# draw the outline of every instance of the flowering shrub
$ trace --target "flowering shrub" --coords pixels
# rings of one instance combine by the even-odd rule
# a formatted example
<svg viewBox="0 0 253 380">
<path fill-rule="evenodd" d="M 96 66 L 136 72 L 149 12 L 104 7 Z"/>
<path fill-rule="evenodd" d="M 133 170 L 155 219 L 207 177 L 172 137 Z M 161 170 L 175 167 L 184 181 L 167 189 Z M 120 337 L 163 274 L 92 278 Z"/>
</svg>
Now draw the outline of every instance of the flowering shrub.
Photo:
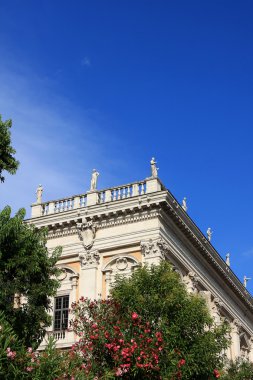
<svg viewBox="0 0 253 380">
<path fill-rule="evenodd" d="M 226 325 L 215 326 L 212 319 L 208 313 L 204 300 L 199 297 L 188 295 L 178 276 L 165 262 L 160 265 L 149 269 L 143 268 L 136 271 L 130 279 L 117 279 L 111 298 L 106 300 L 91 300 L 82 297 L 78 302 L 72 305 L 73 318 L 70 327 L 76 333 L 78 340 L 69 351 L 57 350 L 53 341 L 50 341 L 45 351 L 41 353 L 34 351 L 32 347 L 26 348 L 17 338 L 10 327 L 0 314 L 0 379 L 9 380 L 45 380 L 98 380 L 113 379 L 210 380 L 218 379 L 247 380 L 252 377 L 236 377 L 231 366 L 230 373 L 234 373 L 234 378 L 219 371 L 223 364 L 223 357 L 221 353 L 229 344 L 226 338 L 228 331 Z M 244 373 L 252 373 L 252 365 L 236 366 Z"/>
<path fill-rule="evenodd" d="M 74 331 L 79 337 L 79 342 L 72 347 L 72 352 L 82 357 L 84 370 L 87 375 L 92 373 L 99 378 L 108 371 L 116 377 L 133 378 L 160 379 L 160 362 L 161 358 L 164 354 L 163 334 L 150 322 L 143 322 L 141 317 L 135 312 L 123 315 L 119 313 L 120 308 L 118 304 L 112 300 L 106 300 L 92 301 L 88 299 L 81 298 L 79 302 L 72 305 L 73 312 L 75 317 L 71 324 Z M 180 363 L 180 367 L 185 364 L 182 358 Z M 176 362 L 177 353 L 173 353 Z"/>
</svg>

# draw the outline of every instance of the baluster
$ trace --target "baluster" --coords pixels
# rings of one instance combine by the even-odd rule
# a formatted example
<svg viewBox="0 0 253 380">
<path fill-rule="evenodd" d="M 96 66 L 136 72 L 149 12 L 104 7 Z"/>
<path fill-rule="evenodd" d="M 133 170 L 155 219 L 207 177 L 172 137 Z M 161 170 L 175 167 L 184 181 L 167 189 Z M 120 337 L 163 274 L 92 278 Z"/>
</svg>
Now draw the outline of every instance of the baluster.
<svg viewBox="0 0 253 380">
<path fill-rule="evenodd" d="M 122 192 L 122 199 L 126 198 L 126 187 L 123 187 Z"/>
<path fill-rule="evenodd" d="M 121 190 L 122 189 L 118 188 L 118 195 L 117 199 L 120 200 L 121 198 Z"/>
<path fill-rule="evenodd" d="M 144 183 L 142 183 L 141 186 L 141 194 L 142 196 L 145 192 L 144 191 Z"/>
<path fill-rule="evenodd" d="M 131 196 L 130 187 L 131 186 L 127 186 L 127 197 L 130 197 Z"/>
<path fill-rule="evenodd" d="M 112 190 L 108 189 L 110 190 L 106 190 L 105 193 L 105 202 L 109 202 L 113 200 L 112 195 Z"/>
<path fill-rule="evenodd" d="M 114 189 L 113 192 L 113 200 L 114 202 L 117 198 L 116 197 L 116 189 Z"/>
</svg>

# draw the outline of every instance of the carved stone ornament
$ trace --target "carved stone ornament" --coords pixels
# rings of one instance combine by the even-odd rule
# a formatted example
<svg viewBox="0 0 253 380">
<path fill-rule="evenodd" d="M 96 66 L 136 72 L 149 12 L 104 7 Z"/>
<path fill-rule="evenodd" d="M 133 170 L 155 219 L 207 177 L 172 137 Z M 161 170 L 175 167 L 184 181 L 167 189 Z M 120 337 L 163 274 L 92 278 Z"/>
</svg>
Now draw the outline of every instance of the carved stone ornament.
<svg viewBox="0 0 253 380">
<path fill-rule="evenodd" d="M 164 258 L 165 258 L 167 252 L 168 253 L 169 252 L 169 248 L 166 242 L 161 238 L 155 241 L 154 241 L 151 239 L 150 239 L 146 242 L 141 242 L 141 250 L 143 255 L 145 256 L 154 257 L 158 256 Z"/>
<path fill-rule="evenodd" d="M 97 250 L 89 251 L 91 250 L 86 250 L 85 253 L 80 253 L 79 256 L 81 262 L 81 266 L 84 267 L 91 267 L 96 266 L 99 264 L 100 256 L 98 251 Z"/>
<path fill-rule="evenodd" d="M 96 224 L 91 221 L 87 221 L 86 217 L 85 219 L 84 217 L 82 220 L 82 223 L 77 223 L 77 228 L 79 237 L 82 242 L 83 245 L 86 250 L 90 249 L 93 245 L 95 237 L 96 231 Z"/>
<path fill-rule="evenodd" d="M 123 271 L 128 267 L 128 262 L 126 258 L 124 257 L 122 258 L 118 258 L 116 261 L 116 266 L 118 270 Z"/>
<path fill-rule="evenodd" d="M 60 274 L 57 278 L 59 281 L 63 281 L 67 276 L 67 273 L 65 269 L 63 268 L 59 268 L 61 269 L 61 273 Z"/>
</svg>

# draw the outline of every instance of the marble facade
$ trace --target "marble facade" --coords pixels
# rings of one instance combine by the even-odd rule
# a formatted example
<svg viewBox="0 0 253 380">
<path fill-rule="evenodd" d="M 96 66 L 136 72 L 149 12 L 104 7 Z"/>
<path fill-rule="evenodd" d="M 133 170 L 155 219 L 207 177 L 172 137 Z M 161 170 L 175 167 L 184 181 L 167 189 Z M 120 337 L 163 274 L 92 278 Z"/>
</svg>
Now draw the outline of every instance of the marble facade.
<svg viewBox="0 0 253 380">
<path fill-rule="evenodd" d="M 82 296 L 95 298 L 108 296 L 116 274 L 128 276 L 139 266 L 145 263 L 149 265 L 158 263 L 162 260 L 170 261 L 190 292 L 199 293 L 205 298 L 216 324 L 226 317 L 231 325 L 231 346 L 227 353 L 229 358 L 234 359 L 239 356 L 249 357 L 253 362 L 253 298 L 212 245 L 209 237 L 204 236 L 186 212 L 187 208 L 181 206 L 174 197 L 164 186 L 157 176 L 157 171 L 153 167 L 152 177 L 136 182 L 103 190 L 97 190 L 95 185 L 87 193 L 49 202 L 42 202 L 41 193 L 32 207 L 32 213 L 28 223 L 34 223 L 38 228 L 48 226 L 48 245 L 49 251 L 60 245 L 63 249 L 58 265 L 64 270 L 57 296 L 68 295 L 70 303 L 77 300 Z M 47 335 L 55 335 L 59 347 L 68 347 L 75 341 L 75 336 L 66 330 L 54 331 L 53 324 Z M 46 344 L 44 340 L 41 349 Z"/>
</svg>

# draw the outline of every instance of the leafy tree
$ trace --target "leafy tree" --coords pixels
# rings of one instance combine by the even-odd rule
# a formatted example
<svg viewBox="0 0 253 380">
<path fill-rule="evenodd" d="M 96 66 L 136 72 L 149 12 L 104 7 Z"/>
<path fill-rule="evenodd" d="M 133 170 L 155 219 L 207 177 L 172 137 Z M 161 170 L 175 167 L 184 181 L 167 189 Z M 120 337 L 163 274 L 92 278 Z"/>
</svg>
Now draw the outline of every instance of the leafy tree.
<svg viewBox="0 0 253 380">
<path fill-rule="evenodd" d="M 48 314 L 50 307 L 50 297 L 54 295 L 58 286 L 58 282 L 56 277 L 59 272 L 55 265 L 60 254 L 60 249 L 56 249 L 50 256 L 46 247 L 46 239 L 47 233 L 45 229 L 38 230 L 34 226 L 24 223 L 25 210 L 21 209 L 14 217 L 11 217 L 11 210 L 8 205 L 0 213 L 0 308 L 4 313 L 6 320 L 9 322 L 17 336 L 26 346 L 38 346 L 44 335 L 45 329 L 50 323 L 50 318 Z"/>
<path fill-rule="evenodd" d="M 223 375 L 222 380 L 252 380 L 253 378 L 253 363 L 246 360 L 243 360 L 239 358 L 235 361 L 231 361 L 226 369 L 224 376 Z"/>
<path fill-rule="evenodd" d="M 164 344 L 163 354 L 160 360 L 160 365 L 162 378 L 167 379 L 171 379 L 172 370 L 170 356 L 173 351 L 178 353 L 185 361 L 185 365 L 180 370 L 177 378 L 200 380 L 220 377 L 218 369 L 222 368 L 225 356 L 222 352 L 228 347 L 229 343 L 227 336 L 229 329 L 226 323 L 216 326 L 208 311 L 205 301 L 201 296 L 188 294 L 178 274 L 172 270 L 171 266 L 168 263 L 164 262 L 157 266 L 152 266 L 150 269 L 146 267 L 138 269 L 129 279 L 123 278 L 118 278 L 112 292 L 112 298 L 121 306 L 121 314 L 136 312 L 142 319 L 143 323 L 149 322 L 154 326 L 162 333 Z"/>
<path fill-rule="evenodd" d="M 1 174 L 4 170 L 10 173 L 11 174 L 15 174 L 17 169 L 19 165 L 19 163 L 15 158 L 13 155 L 17 152 L 15 150 L 11 145 L 11 136 L 10 129 L 12 126 L 12 120 L 2 121 L 1 114 L 0 116 L 0 181 L 4 183 L 5 177 Z"/>
</svg>

